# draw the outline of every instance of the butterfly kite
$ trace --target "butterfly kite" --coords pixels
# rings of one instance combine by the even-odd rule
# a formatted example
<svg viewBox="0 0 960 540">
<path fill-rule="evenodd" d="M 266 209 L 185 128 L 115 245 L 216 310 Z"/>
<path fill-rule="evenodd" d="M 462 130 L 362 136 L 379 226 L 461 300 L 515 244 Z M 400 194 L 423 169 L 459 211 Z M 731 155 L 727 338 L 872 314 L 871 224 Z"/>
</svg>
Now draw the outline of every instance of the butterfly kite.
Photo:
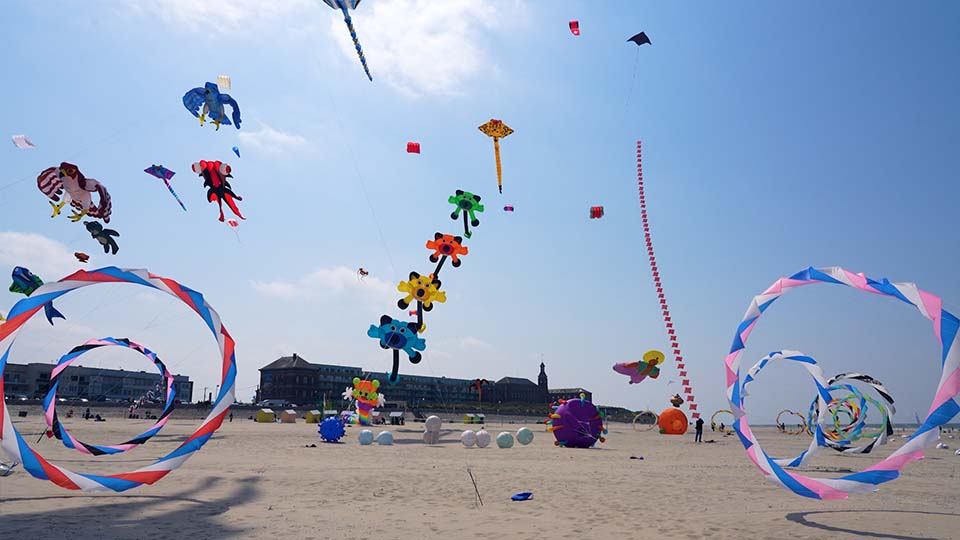
<svg viewBox="0 0 960 540">
<path fill-rule="evenodd" d="M 344 20 L 347 26 L 364 70 L 370 81 L 372 81 L 372 76 L 367 65 L 365 57 L 358 40 L 357 34 L 353 24 L 352 19 L 349 14 L 348 9 L 355 9 L 361 0 L 322 0 L 329 6 L 334 9 L 340 9 L 344 16 Z"/>
<path fill-rule="evenodd" d="M 645 353 L 642 361 L 615 364 L 612 369 L 618 373 L 631 377 L 630 378 L 629 384 L 636 384 L 641 382 L 648 377 L 655 379 L 659 377 L 660 371 L 659 365 L 663 363 L 664 359 L 664 354 L 656 350 L 652 350 Z"/>
<path fill-rule="evenodd" d="M 179 204 L 185 212 L 186 208 L 172 187 L 169 181 L 176 173 L 160 165 L 151 165 L 152 166 L 143 171 L 163 181 L 169 191 Z"/>
</svg>

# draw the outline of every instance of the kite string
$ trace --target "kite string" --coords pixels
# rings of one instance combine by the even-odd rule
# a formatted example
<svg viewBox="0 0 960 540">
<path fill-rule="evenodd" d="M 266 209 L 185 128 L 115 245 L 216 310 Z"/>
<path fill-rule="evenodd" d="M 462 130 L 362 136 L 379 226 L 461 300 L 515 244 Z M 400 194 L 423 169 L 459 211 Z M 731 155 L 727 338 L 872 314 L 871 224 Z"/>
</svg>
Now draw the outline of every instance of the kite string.
<svg viewBox="0 0 960 540">
<path fill-rule="evenodd" d="M 677 365 L 687 402 L 692 418 L 696 419 L 700 417 L 688 374 L 683 363 L 680 346 L 674 329 L 655 258 L 649 227 L 642 170 L 641 140 L 637 140 L 636 152 L 638 187 L 644 237 L 651 271 L 661 307 L 662 314 L 670 343 L 672 347 L 675 361 Z"/>
</svg>

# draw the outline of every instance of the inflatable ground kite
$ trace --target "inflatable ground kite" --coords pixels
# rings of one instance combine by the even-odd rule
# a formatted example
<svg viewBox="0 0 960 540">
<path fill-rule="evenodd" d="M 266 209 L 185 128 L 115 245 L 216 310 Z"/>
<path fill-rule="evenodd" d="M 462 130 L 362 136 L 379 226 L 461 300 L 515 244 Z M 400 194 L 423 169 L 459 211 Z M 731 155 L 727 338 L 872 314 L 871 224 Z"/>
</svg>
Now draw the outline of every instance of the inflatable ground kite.
<svg viewBox="0 0 960 540">
<path fill-rule="evenodd" d="M 886 279 L 876 280 L 837 267 L 819 268 L 810 267 L 791 276 L 779 279 L 751 302 L 735 334 L 730 351 L 725 360 L 728 401 L 737 419 L 734 426 L 750 458 L 768 480 L 801 496 L 818 499 L 846 499 L 850 494 L 876 491 L 880 484 L 896 479 L 905 465 L 923 457 L 925 448 L 935 445 L 939 438 L 939 428 L 960 412 L 956 398 L 960 391 L 960 349 L 957 345 L 960 320 L 942 307 L 942 299 L 909 283 L 892 283 Z M 763 451 L 749 425 L 744 404 L 744 388 L 750 380 L 741 378 L 741 359 L 747 340 L 762 315 L 782 295 L 799 287 L 821 283 L 844 285 L 866 292 L 894 298 L 912 306 L 931 322 L 942 349 L 941 358 L 942 374 L 930 408 L 921 426 L 897 449 L 886 458 L 863 471 L 835 478 L 815 478 L 784 470 L 781 465 Z M 827 404 L 832 398 L 825 390 L 827 381 L 817 381 L 821 400 L 818 426 L 825 422 Z M 815 365 L 802 360 L 808 366 Z"/>
<path fill-rule="evenodd" d="M 808 423 L 805 417 L 799 413 L 788 409 L 784 409 L 779 412 L 776 418 L 776 423 L 778 426 L 782 426 L 782 431 L 787 434 L 795 435 L 805 433 L 808 429 Z M 783 420 L 783 415 L 793 416 L 799 419 L 800 423 L 798 429 L 789 429 Z"/>
<path fill-rule="evenodd" d="M 607 429 L 604 423 L 604 413 L 600 411 L 589 401 L 585 400 L 585 394 L 581 393 L 579 399 L 561 400 L 551 405 L 552 411 L 546 422 L 548 426 L 547 431 L 553 433 L 556 439 L 555 445 L 560 447 L 581 448 L 591 448 L 598 442 L 605 442 L 603 435 L 607 433 Z"/>
<path fill-rule="evenodd" d="M 0 347 L 4 348 L 0 361 L 0 381 L 7 364 L 11 349 L 21 327 L 45 306 L 60 297 L 80 288 L 111 283 L 127 283 L 145 286 L 168 294 L 180 300 L 200 316 L 217 342 L 220 353 L 221 382 L 219 391 L 209 413 L 198 429 L 173 451 L 150 464 L 131 472 L 106 475 L 77 473 L 49 462 L 27 444 L 12 422 L 8 408 L 4 404 L 3 387 L 0 385 L 0 446 L 11 458 L 22 463 L 25 470 L 35 478 L 49 480 L 66 489 L 89 491 L 124 491 L 146 484 L 153 484 L 182 465 L 206 443 L 222 423 L 235 399 L 235 382 L 237 370 L 234 348 L 234 341 L 222 324 L 219 316 L 205 300 L 202 294 L 186 287 L 171 279 L 155 275 L 145 270 L 135 270 L 106 267 L 89 272 L 81 270 L 56 282 L 44 284 L 29 297 L 21 300 L 11 309 L 6 323 L 0 326 Z"/>
</svg>

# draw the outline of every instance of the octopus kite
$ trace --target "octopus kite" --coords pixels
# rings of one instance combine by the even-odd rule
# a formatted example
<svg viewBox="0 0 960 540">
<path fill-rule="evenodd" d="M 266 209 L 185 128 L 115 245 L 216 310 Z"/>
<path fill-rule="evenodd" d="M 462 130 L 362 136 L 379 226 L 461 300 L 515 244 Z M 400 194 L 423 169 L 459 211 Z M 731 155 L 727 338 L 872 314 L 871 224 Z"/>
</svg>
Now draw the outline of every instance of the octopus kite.
<svg viewBox="0 0 960 540">
<path fill-rule="evenodd" d="M 463 214 L 464 230 L 464 235 L 467 239 L 472 237 L 472 233 L 469 229 L 470 224 L 475 227 L 479 225 L 480 221 L 474 214 L 484 212 L 484 206 L 480 204 L 481 197 L 477 195 L 457 189 L 454 196 L 448 198 L 449 203 L 455 205 L 455 210 L 451 214 L 451 219 L 455 220 L 459 218 L 461 213 Z M 468 215 L 469 217 L 469 226 L 468 223 Z"/>
<path fill-rule="evenodd" d="M 401 350 L 407 353 L 411 363 L 416 364 L 423 360 L 420 352 L 426 349 L 426 340 L 417 336 L 419 324 L 412 322 L 404 322 L 393 318 L 388 315 L 382 315 L 378 325 L 371 325 L 367 332 L 367 336 L 378 340 L 382 349 L 393 349 L 393 364 L 391 373 L 387 381 L 394 385 L 399 379 L 398 373 L 399 367 L 399 354 Z"/>
<path fill-rule="evenodd" d="M 208 81 L 203 88 L 199 87 L 190 90 L 182 97 L 183 104 L 188 111 L 200 120 L 200 125 L 203 126 L 206 120 L 208 114 L 218 131 L 221 124 L 231 125 L 230 119 L 227 118 L 224 105 L 229 105 L 232 109 L 232 119 L 236 128 L 240 130 L 241 119 L 239 107 L 237 103 L 229 94 L 221 93 L 217 84 Z"/>
<path fill-rule="evenodd" d="M 641 382 L 648 377 L 655 379 L 659 377 L 660 371 L 659 365 L 663 363 L 664 359 L 664 354 L 658 351 L 652 350 L 645 353 L 642 361 L 615 364 L 612 369 L 618 373 L 631 377 L 630 378 L 629 384 L 636 384 Z"/>
<path fill-rule="evenodd" d="M 85 216 L 102 219 L 105 223 L 109 223 L 112 210 L 111 199 L 108 191 L 101 183 L 94 179 L 85 177 L 74 164 L 63 162 L 57 167 L 50 167 L 41 172 L 37 179 L 37 185 L 41 192 L 49 198 L 53 211 L 51 217 L 56 217 L 67 202 L 75 209 L 68 219 L 74 222 L 78 222 Z M 93 192 L 98 195 L 98 203 L 94 203 L 92 197 Z M 66 194 L 61 202 L 60 197 L 65 190 Z"/>
<path fill-rule="evenodd" d="M 192 170 L 204 178 L 203 186 L 208 188 L 207 193 L 208 202 L 218 202 L 220 213 L 219 221 L 225 221 L 222 205 L 225 201 L 232 212 L 241 219 L 245 219 L 237 208 L 236 201 L 243 201 L 242 197 L 236 195 L 227 179 L 232 178 L 230 165 L 218 161 L 208 161 L 202 160 L 192 165 Z"/>
</svg>

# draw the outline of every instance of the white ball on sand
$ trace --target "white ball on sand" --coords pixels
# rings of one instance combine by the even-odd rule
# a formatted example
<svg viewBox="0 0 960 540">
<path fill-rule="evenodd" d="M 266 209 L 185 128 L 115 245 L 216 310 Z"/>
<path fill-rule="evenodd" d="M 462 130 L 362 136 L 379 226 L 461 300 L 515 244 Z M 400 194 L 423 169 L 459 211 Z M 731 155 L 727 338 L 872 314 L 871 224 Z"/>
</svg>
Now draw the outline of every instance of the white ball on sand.
<svg viewBox="0 0 960 540">
<path fill-rule="evenodd" d="M 359 433 L 358 438 L 358 442 L 362 445 L 371 445 L 374 439 L 374 433 L 370 430 L 364 429 Z"/>
<path fill-rule="evenodd" d="M 424 443 L 432 445 L 439 443 L 440 437 L 440 433 L 436 431 L 424 431 L 422 437 Z"/>
<path fill-rule="evenodd" d="M 496 438 L 496 443 L 499 448 L 511 448 L 514 444 L 514 440 L 513 435 L 509 432 L 500 432 Z"/>
<path fill-rule="evenodd" d="M 461 443 L 467 448 L 471 447 L 477 443 L 477 434 L 472 430 L 466 430 L 462 432 L 460 439 Z"/>
<path fill-rule="evenodd" d="M 491 435 L 485 430 L 481 430 L 476 433 L 476 445 L 480 448 L 485 448 L 490 444 L 491 440 Z"/>
<path fill-rule="evenodd" d="M 380 445 L 393 445 L 393 436 L 391 432 L 387 431 L 383 431 L 378 434 L 376 438 L 376 442 Z"/>
<path fill-rule="evenodd" d="M 426 419 L 425 423 L 425 427 L 426 431 L 435 432 L 439 432 L 442 424 L 440 417 L 433 415 Z"/>
<path fill-rule="evenodd" d="M 534 433 L 529 428 L 523 427 L 518 430 L 516 434 L 516 441 L 522 445 L 527 445 L 531 443 L 534 437 Z"/>
</svg>

